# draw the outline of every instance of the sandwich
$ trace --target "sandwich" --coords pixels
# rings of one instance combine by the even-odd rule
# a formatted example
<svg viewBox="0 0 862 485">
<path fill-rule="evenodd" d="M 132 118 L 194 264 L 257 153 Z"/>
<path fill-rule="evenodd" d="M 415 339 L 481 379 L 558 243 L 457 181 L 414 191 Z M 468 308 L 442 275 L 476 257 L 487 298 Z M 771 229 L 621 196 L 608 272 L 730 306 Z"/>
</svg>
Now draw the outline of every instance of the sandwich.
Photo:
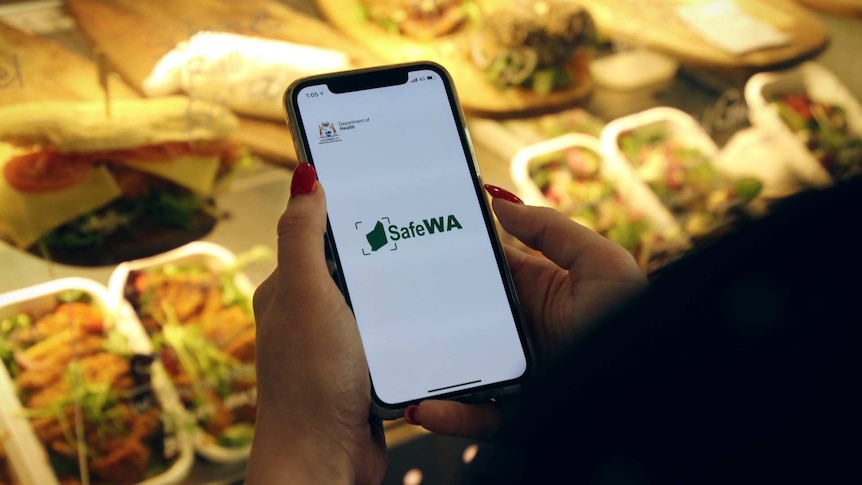
<svg viewBox="0 0 862 485">
<path fill-rule="evenodd" d="M 469 21 L 468 9 L 472 2 L 468 0 L 362 0 L 361 4 L 366 18 L 388 31 L 417 41 L 431 41 L 457 31 Z"/>
<path fill-rule="evenodd" d="M 239 124 L 237 118 L 224 107 L 182 96 L 113 100 L 109 117 L 102 102 L 70 102 L 56 101 L 24 103 L 0 108 L 0 238 L 15 246 L 57 261 L 88 266 L 109 265 L 123 260 L 157 253 L 198 238 L 213 228 L 216 218 L 213 194 L 218 182 L 224 179 L 246 154 L 230 137 Z"/>
<path fill-rule="evenodd" d="M 469 42 L 468 55 L 473 64 L 485 73 L 488 80 L 502 89 L 514 88 L 531 90 L 537 94 L 543 95 L 577 86 L 588 73 L 587 65 L 589 48 L 596 42 L 595 25 L 588 11 L 578 4 L 565 0 L 516 0 L 511 2 L 500 2 L 483 13 L 479 26 Z"/>
</svg>

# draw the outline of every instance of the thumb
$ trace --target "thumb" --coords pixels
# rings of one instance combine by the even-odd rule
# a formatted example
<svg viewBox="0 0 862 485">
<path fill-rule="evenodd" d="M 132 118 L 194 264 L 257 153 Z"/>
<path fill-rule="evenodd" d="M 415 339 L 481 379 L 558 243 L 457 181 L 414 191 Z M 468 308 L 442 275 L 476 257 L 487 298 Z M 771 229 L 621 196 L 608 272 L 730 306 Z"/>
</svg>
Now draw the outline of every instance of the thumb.
<svg viewBox="0 0 862 485">
<path fill-rule="evenodd" d="M 326 229 L 326 208 L 325 195 L 322 187 L 316 178 L 314 167 L 308 163 L 302 163 L 295 169 L 291 183 L 291 198 L 278 223 L 278 267 L 286 270 L 279 272 L 279 278 L 285 286 L 293 282 L 301 287 L 303 280 L 330 276 L 325 260 L 324 237 Z"/>
</svg>

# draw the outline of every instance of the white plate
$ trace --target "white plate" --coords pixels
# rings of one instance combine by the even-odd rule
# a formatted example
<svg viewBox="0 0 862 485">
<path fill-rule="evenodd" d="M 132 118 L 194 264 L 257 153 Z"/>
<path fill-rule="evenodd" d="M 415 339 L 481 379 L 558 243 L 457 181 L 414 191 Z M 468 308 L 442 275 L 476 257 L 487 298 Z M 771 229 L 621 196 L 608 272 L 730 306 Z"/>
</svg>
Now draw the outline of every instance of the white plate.
<svg viewBox="0 0 862 485">
<path fill-rule="evenodd" d="M 114 312 L 107 289 L 99 283 L 85 278 L 67 277 L 17 290 L 0 295 L 0 319 L 24 312 L 36 315 L 47 313 L 56 307 L 59 293 L 70 290 L 82 291 L 90 296 L 95 304 L 105 311 L 107 322 L 128 338 L 131 351 L 140 354 L 150 354 L 152 348 L 149 338 L 137 320 L 122 312 Z M 4 365 L 0 365 L 0 429 L 9 441 L 5 442 L 7 453 L 21 480 L 21 485 L 58 485 L 59 481 L 48 461 L 47 453 L 25 416 L 12 381 Z M 178 445 L 178 458 L 167 471 L 143 481 L 138 485 L 169 485 L 181 482 L 190 472 L 194 459 L 189 433 L 179 426 L 174 431 Z M 164 370 L 154 364 L 152 371 L 152 385 L 163 414 L 170 419 L 178 420 L 180 411 L 177 398 Z"/>
</svg>

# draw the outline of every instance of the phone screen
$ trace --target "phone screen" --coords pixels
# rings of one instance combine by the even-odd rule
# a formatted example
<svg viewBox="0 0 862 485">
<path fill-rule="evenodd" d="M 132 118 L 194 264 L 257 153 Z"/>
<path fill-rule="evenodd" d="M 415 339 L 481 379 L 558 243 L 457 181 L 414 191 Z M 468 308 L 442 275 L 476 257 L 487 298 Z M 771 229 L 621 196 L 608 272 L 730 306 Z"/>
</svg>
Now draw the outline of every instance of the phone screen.
<svg viewBox="0 0 862 485">
<path fill-rule="evenodd" d="M 373 88 L 331 90 L 328 82 L 299 86 L 292 97 L 298 129 L 326 193 L 330 236 L 349 302 L 353 310 L 365 350 L 375 397 L 387 406 L 394 406 L 431 397 L 496 386 L 519 380 L 527 373 L 529 362 L 515 297 L 495 234 L 469 144 L 452 90 L 439 72 L 431 68 L 407 71 L 401 83 Z"/>
</svg>

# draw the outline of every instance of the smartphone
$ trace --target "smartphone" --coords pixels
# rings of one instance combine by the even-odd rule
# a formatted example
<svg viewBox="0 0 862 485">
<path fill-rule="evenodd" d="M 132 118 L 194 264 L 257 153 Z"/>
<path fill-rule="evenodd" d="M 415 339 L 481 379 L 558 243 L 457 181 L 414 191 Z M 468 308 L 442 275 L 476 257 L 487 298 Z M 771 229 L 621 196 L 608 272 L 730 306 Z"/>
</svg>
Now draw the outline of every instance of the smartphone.
<svg viewBox="0 0 862 485">
<path fill-rule="evenodd" d="M 467 401 L 484 400 L 518 391 L 534 368 L 533 356 L 500 240 L 497 234 L 457 95 L 449 73 L 435 62 L 417 62 L 306 77 L 291 84 L 284 94 L 285 109 L 299 159 L 313 164 L 327 195 L 328 225 L 326 239 L 335 278 L 356 319 L 368 363 L 375 409 L 385 419 L 400 417 L 407 405 L 429 398 Z"/>
</svg>

